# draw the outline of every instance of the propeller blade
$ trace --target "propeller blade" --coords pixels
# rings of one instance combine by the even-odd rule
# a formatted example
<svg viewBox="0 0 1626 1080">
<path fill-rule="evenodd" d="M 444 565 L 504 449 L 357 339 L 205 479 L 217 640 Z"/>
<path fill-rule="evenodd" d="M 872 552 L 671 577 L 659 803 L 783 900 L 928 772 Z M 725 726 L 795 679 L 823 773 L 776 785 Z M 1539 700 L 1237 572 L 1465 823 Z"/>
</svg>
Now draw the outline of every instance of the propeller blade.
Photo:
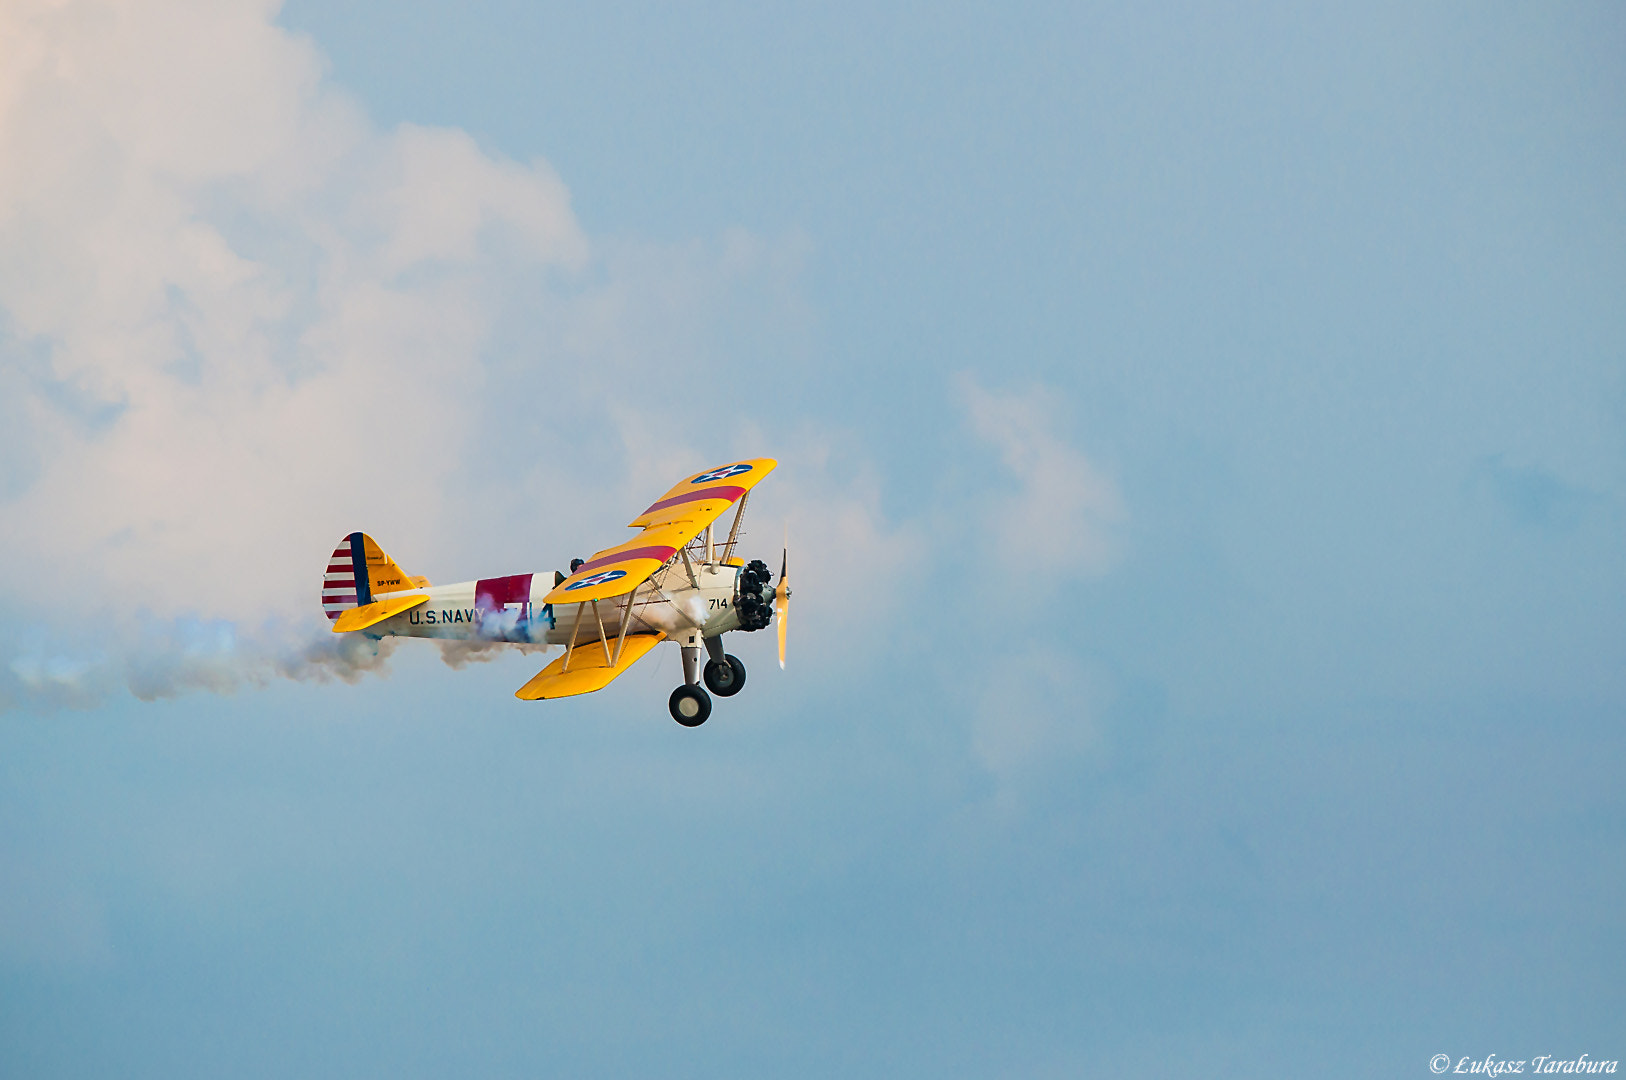
<svg viewBox="0 0 1626 1080">
<path fill-rule="evenodd" d="M 783 671 L 785 667 L 786 637 L 786 629 L 788 617 L 788 603 L 790 595 L 786 573 L 788 568 L 788 522 L 785 531 L 785 545 L 782 556 L 782 564 L 778 588 L 775 594 L 775 612 L 776 616 L 779 658 L 779 665 Z"/>
</svg>

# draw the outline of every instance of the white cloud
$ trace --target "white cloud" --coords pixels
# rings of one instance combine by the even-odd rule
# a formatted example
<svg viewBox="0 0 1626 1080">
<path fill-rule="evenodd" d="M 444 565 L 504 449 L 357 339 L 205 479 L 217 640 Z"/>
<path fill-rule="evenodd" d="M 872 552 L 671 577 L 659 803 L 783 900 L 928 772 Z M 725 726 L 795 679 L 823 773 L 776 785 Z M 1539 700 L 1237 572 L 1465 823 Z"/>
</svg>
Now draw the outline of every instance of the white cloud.
<svg viewBox="0 0 1626 1080">
<path fill-rule="evenodd" d="M 388 505 L 431 515 L 466 439 L 481 375 L 480 350 L 504 297 L 491 288 L 508 264 L 578 266 L 588 253 L 562 184 L 544 164 L 525 166 L 482 153 L 465 133 L 412 127 L 378 133 L 343 96 L 321 82 L 315 48 L 270 24 L 266 4 L 143 4 L 9 5 L 0 28 L 0 306 L 11 341 L 44 349 L 23 416 L 41 464 L 37 479 L 6 508 L 0 538 L 14 565 L 36 568 L 6 583 L 25 602 L 85 603 L 110 594 L 162 614 L 288 611 L 309 600 L 317 561 L 359 510 Z"/>
<path fill-rule="evenodd" d="M 538 568 L 619 539 L 594 523 L 625 520 L 681 473 L 721 452 L 776 453 L 808 516 L 805 579 L 813 583 L 834 554 L 896 566 L 901 539 L 880 514 L 874 477 L 837 485 L 827 454 L 784 452 L 772 440 L 731 444 L 770 399 L 762 371 L 708 358 L 714 323 L 797 335 L 808 321 L 795 284 L 805 239 L 763 240 L 733 229 L 713 243 L 594 245 L 575 221 L 567 188 L 546 162 L 520 163 L 481 149 L 465 131 L 407 125 L 384 132 L 327 80 L 315 45 L 274 25 L 271 2 L 23 2 L 0 6 L 0 406 L 1 601 L 144 642 L 88 667 L 59 633 L 41 660 L 5 670 L 8 696 L 70 703 L 105 692 L 109 668 L 154 694 L 249 684 L 300 668 L 297 644 L 269 640 L 270 628 L 322 623 L 315 595 L 323 558 L 343 533 L 366 527 L 413 570 L 443 579 Z M 154 627 L 231 626 L 231 650 L 179 649 Z M 829 442 L 805 431 L 803 452 Z M 705 414 L 680 406 L 704 396 Z"/>
<path fill-rule="evenodd" d="M 762 557 L 777 576 L 781 565 L 774 557 L 783 550 L 788 535 L 789 568 L 802 653 L 810 662 L 852 664 L 888 636 L 912 631 L 900 613 L 914 603 L 913 593 L 921 587 L 928 549 L 916 525 L 891 521 L 882 506 L 882 480 L 871 465 L 844 454 L 837 439 L 812 431 L 779 433 L 776 440 L 784 447 L 779 476 L 751 505 L 756 515 L 751 534 L 741 543 L 747 557 Z"/>
<path fill-rule="evenodd" d="M 995 447 L 1014 482 L 1008 492 L 994 501 L 990 525 L 1000 561 L 1020 560 L 1023 565 L 1063 578 L 1096 576 L 1108 570 L 1120 556 L 1128 513 L 1116 483 L 1082 453 L 1055 434 L 1055 393 L 1039 385 L 1020 393 L 986 390 L 964 375 L 959 385 L 974 433 Z"/>
<path fill-rule="evenodd" d="M 997 797 L 1008 800 L 1018 791 L 1037 785 L 1048 777 L 1075 771 L 1079 758 L 1100 751 L 1102 735 L 1098 716 L 1104 700 L 1104 678 L 1082 666 L 1075 657 L 1038 645 L 1025 653 L 989 657 L 979 670 L 980 692 L 972 719 L 971 748 L 976 761 L 997 780 Z"/>
</svg>

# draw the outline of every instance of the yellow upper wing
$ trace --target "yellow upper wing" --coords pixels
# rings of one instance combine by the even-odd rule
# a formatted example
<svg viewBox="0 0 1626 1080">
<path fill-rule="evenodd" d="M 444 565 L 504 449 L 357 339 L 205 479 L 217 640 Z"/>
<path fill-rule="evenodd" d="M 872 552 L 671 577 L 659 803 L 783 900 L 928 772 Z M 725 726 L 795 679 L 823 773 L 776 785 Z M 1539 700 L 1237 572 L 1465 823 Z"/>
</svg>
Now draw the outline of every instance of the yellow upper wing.
<svg viewBox="0 0 1626 1080">
<path fill-rule="evenodd" d="M 597 552 L 544 598 L 545 604 L 578 603 L 623 595 L 636 588 L 776 467 L 777 460 L 765 458 L 736 462 L 698 473 L 679 482 L 629 524 L 643 531 L 624 544 Z"/>
</svg>

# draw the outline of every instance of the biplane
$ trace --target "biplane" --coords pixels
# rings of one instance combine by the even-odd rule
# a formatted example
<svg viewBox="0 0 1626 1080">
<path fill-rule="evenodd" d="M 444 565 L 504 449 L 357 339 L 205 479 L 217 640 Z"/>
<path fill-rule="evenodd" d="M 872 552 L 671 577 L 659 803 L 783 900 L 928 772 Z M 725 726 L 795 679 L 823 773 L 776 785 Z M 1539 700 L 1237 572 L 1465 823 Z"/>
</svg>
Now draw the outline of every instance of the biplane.
<svg viewBox="0 0 1626 1080">
<path fill-rule="evenodd" d="M 572 562 L 570 573 L 526 573 L 433 587 L 426 578 L 406 575 L 367 533 L 353 532 L 335 548 L 324 575 L 322 601 L 335 633 L 560 645 L 564 652 L 515 693 L 522 701 L 561 698 L 601 690 L 662 641 L 675 641 L 681 650 L 684 681 L 669 697 L 670 714 L 683 726 L 697 727 L 711 716 L 711 694 L 729 698 L 743 689 L 747 672 L 738 658 L 724 651 L 723 634 L 732 631 L 753 632 L 777 622 L 780 667 L 784 668 L 789 589 L 786 580 L 788 550 L 783 551 L 777 586 L 766 563 L 737 557 L 736 548 L 750 491 L 778 465 L 772 458 L 734 462 L 689 476 L 665 493 L 629 524 L 640 531 L 627 542 Z M 716 524 L 733 507 L 726 538 L 719 542 Z"/>
</svg>

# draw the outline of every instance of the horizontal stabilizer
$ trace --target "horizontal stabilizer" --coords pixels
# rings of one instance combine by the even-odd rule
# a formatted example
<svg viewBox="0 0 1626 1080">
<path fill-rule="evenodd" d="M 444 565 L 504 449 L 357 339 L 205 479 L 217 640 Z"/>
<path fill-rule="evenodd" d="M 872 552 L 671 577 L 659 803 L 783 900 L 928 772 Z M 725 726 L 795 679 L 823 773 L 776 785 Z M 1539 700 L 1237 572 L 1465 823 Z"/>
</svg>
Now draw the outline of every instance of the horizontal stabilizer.
<svg viewBox="0 0 1626 1080">
<path fill-rule="evenodd" d="M 551 699 L 583 694 L 602 689 L 665 638 L 664 632 L 651 633 L 629 634 L 624 640 L 619 663 L 612 666 L 606 660 L 603 643 L 596 641 L 586 644 L 577 644 L 570 656 L 569 671 L 564 671 L 565 656 L 558 657 L 514 695 L 521 700 Z M 610 649 L 613 658 L 616 645 L 611 640 Z"/>
<path fill-rule="evenodd" d="M 334 621 L 332 629 L 336 634 L 361 630 L 428 602 L 429 597 L 425 595 L 416 595 L 390 598 L 346 610 Z"/>
</svg>

